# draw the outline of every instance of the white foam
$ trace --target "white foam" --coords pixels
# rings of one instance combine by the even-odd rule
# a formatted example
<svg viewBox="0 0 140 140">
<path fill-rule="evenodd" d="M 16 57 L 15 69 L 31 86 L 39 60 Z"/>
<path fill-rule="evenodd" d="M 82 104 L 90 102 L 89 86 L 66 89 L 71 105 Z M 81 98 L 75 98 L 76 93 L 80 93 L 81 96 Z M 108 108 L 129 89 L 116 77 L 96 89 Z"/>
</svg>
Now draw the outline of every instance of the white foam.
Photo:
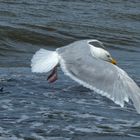
<svg viewBox="0 0 140 140">
<path fill-rule="evenodd" d="M 34 128 L 39 127 L 43 125 L 43 123 L 38 122 L 34 122 L 31 127 L 32 128 Z"/>
<path fill-rule="evenodd" d="M 28 119 L 30 117 L 26 115 L 23 115 L 20 117 L 21 118 L 16 121 L 19 123 Z"/>
<path fill-rule="evenodd" d="M 31 135 L 32 137 L 37 139 L 38 140 L 46 140 L 46 138 L 42 136 L 35 134 L 37 133 L 32 133 Z"/>
</svg>

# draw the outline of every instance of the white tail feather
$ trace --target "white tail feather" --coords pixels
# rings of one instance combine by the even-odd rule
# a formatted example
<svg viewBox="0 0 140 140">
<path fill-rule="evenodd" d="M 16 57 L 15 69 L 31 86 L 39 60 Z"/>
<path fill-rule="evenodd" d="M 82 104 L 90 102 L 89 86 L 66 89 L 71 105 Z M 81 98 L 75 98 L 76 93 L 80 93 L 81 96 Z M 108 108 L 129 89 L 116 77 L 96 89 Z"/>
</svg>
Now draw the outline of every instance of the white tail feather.
<svg viewBox="0 0 140 140">
<path fill-rule="evenodd" d="M 35 53 L 31 61 L 31 68 L 32 72 L 40 73 L 47 72 L 48 72 L 54 68 L 59 62 L 59 58 L 57 52 L 53 51 L 49 51 L 44 49 L 41 49 Z"/>
</svg>

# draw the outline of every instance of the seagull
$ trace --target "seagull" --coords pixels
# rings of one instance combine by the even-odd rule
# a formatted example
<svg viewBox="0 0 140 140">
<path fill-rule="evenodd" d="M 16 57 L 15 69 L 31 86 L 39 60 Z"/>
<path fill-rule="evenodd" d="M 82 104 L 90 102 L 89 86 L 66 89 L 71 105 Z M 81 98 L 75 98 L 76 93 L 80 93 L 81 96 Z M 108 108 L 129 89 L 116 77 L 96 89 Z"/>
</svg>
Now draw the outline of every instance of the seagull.
<svg viewBox="0 0 140 140">
<path fill-rule="evenodd" d="M 129 102 L 129 98 L 132 101 L 134 106 L 139 114 L 140 114 L 140 89 L 134 81 L 129 77 L 127 73 L 116 65 L 116 60 L 113 59 L 111 55 L 105 48 L 103 44 L 103 43 L 98 40 L 92 39 L 87 39 L 89 40 L 84 40 L 76 41 L 70 44 L 60 48 L 58 48 L 54 51 L 47 50 L 43 49 L 41 49 L 35 53 L 31 61 L 31 68 L 32 72 L 41 73 L 52 71 L 47 80 L 51 83 L 56 81 L 57 79 L 57 68 L 60 64 L 60 66 L 65 75 L 69 76 L 70 78 L 85 87 L 95 91 L 97 93 L 110 99 L 122 107 L 124 107 L 125 102 Z"/>
</svg>

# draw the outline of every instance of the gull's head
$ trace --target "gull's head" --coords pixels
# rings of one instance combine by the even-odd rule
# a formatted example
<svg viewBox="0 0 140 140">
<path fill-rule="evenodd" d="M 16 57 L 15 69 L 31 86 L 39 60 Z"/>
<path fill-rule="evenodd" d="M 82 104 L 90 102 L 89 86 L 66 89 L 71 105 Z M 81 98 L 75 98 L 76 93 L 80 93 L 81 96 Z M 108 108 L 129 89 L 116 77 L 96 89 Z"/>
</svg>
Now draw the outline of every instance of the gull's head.
<svg viewBox="0 0 140 140">
<path fill-rule="evenodd" d="M 98 57 L 98 58 L 111 63 L 116 65 L 116 60 L 112 58 L 111 54 L 107 51 L 101 48 L 98 49 L 99 52 L 95 52 L 95 56 Z"/>
<path fill-rule="evenodd" d="M 111 63 L 116 65 L 116 60 L 112 58 L 111 54 L 106 50 L 103 48 L 96 47 L 92 45 L 90 45 L 91 54 L 95 57 L 100 59 Z M 99 43 L 101 43 L 100 41 Z"/>
</svg>

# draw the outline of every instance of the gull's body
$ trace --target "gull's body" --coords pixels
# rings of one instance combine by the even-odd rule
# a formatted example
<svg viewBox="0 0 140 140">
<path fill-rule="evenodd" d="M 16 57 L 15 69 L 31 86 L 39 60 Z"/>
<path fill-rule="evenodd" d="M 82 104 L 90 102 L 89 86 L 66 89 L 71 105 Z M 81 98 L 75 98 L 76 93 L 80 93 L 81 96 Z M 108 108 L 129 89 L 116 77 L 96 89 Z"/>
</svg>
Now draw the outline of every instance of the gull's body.
<svg viewBox="0 0 140 140">
<path fill-rule="evenodd" d="M 53 82 L 54 80 L 57 76 L 55 72 L 56 72 L 56 68 L 59 63 L 61 67 L 61 68 L 66 75 L 80 84 L 100 94 L 109 98 L 122 107 L 124 106 L 124 102 L 128 102 L 130 98 L 131 99 L 138 113 L 140 113 L 140 90 L 138 86 L 136 84 L 127 74 L 127 73 L 115 65 L 111 63 L 115 63 L 110 54 L 104 49 L 102 43 L 96 40 L 81 40 L 83 41 L 78 41 L 64 47 L 56 49 L 56 51 L 49 51 L 42 49 L 37 52 L 34 56 L 32 60 L 32 72 L 47 72 L 55 68 L 49 78 L 50 82 Z M 93 45 L 89 44 L 92 42 L 94 42 L 98 44 L 98 46 Z"/>
</svg>

